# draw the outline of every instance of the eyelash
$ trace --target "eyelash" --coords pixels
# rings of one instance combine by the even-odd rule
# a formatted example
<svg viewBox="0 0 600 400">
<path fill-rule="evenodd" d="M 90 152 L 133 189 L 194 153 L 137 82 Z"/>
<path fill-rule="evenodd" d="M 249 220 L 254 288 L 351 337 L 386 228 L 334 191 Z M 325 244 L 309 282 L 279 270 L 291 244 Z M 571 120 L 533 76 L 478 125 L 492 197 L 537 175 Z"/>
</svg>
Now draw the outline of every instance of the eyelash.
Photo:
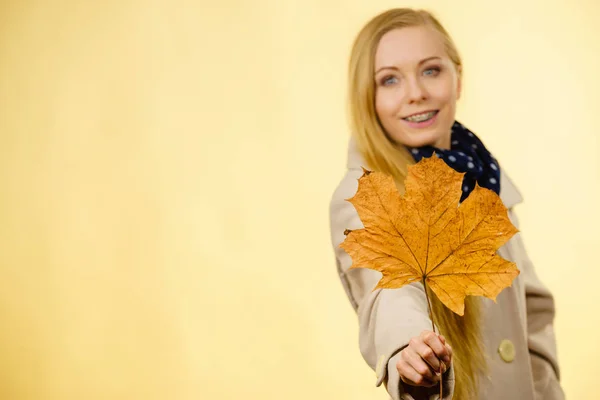
<svg viewBox="0 0 600 400">
<path fill-rule="evenodd" d="M 385 83 L 390 79 L 392 78 L 396 78 L 396 77 L 392 75 L 388 75 L 388 76 L 383 77 L 380 83 L 383 86 L 389 86 Z M 434 77 L 441 72 L 441 68 L 438 66 L 433 66 L 428 68 L 424 71 L 429 71 L 431 70 L 436 71 L 437 74 L 435 75 L 431 75 L 434 76 Z"/>
</svg>

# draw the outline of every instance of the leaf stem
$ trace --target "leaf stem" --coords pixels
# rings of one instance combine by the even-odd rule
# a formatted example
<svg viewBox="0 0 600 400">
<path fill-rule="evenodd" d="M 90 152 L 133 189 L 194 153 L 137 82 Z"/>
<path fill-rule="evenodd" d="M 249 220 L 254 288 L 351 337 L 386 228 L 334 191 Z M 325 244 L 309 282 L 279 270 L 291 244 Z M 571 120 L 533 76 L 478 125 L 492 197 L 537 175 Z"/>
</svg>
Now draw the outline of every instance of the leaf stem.
<svg viewBox="0 0 600 400">
<path fill-rule="evenodd" d="M 428 305 L 429 316 L 432 322 L 432 330 L 435 334 L 435 326 L 432 309 L 428 292 L 428 289 L 425 276 L 424 275 L 422 281 L 423 283 L 425 292 Z"/>
<path fill-rule="evenodd" d="M 426 276 L 423 276 L 422 282 L 423 282 L 425 292 L 428 305 L 429 313 L 430 318 L 432 322 L 432 330 L 435 334 L 435 325 L 434 321 L 433 312 L 429 296 L 428 289 L 426 281 Z M 443 398 L 443 382 L 442 375 L 443 375 L 441 363 L 440 361 L 440 386 L 439 384 L 440 392 L 439 399 L 442 400 Z"/>
</svg>

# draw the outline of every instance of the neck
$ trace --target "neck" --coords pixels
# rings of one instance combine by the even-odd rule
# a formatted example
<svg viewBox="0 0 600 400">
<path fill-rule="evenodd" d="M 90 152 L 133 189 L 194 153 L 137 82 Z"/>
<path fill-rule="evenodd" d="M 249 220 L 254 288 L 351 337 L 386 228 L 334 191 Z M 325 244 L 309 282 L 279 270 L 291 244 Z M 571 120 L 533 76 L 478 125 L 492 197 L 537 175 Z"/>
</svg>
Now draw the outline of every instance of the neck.
<svg viewBox="0 0 600 400">
<path fill-rule="evenodd" d="M 450 150 L 451 148 L 451 135 L 449 134 L 440 139 L 432 145 L 434 147 L 445 150 Z"/>
</svg>

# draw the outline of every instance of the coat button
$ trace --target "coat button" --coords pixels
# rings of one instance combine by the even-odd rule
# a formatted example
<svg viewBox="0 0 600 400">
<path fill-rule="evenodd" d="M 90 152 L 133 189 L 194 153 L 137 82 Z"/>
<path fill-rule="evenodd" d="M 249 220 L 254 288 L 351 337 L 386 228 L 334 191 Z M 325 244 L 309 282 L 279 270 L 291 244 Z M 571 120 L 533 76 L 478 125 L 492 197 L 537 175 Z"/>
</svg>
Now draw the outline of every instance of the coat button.
<svg viewBox="0 0 600 400">
<path fill-rule="evenodd" d="M 513 361 L 515 357 L 515 349 L 514 345 L 510 340 L 506 339 L 505 339 L 500 342 L 498 349 L 499 354 L 503 361 L 509 363 Z"/>
</svg>

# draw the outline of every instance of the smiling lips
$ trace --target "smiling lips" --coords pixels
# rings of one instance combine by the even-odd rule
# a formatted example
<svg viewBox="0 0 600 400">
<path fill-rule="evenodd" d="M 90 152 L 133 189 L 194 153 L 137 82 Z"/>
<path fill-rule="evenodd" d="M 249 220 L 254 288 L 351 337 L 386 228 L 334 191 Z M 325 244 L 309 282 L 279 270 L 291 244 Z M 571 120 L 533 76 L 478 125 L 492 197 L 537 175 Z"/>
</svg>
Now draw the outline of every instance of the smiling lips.
<svg viewBox="0 0 600 400">
<path fill-rule="evenodd" d="M 430 119 L 438 113 L 438 110 L 430 110 L 432 111 L 427 111 L 416 114 L 413 114 L 407 117 L 401 118 L 409 122 L 422 122 Z"/>
</svg>

